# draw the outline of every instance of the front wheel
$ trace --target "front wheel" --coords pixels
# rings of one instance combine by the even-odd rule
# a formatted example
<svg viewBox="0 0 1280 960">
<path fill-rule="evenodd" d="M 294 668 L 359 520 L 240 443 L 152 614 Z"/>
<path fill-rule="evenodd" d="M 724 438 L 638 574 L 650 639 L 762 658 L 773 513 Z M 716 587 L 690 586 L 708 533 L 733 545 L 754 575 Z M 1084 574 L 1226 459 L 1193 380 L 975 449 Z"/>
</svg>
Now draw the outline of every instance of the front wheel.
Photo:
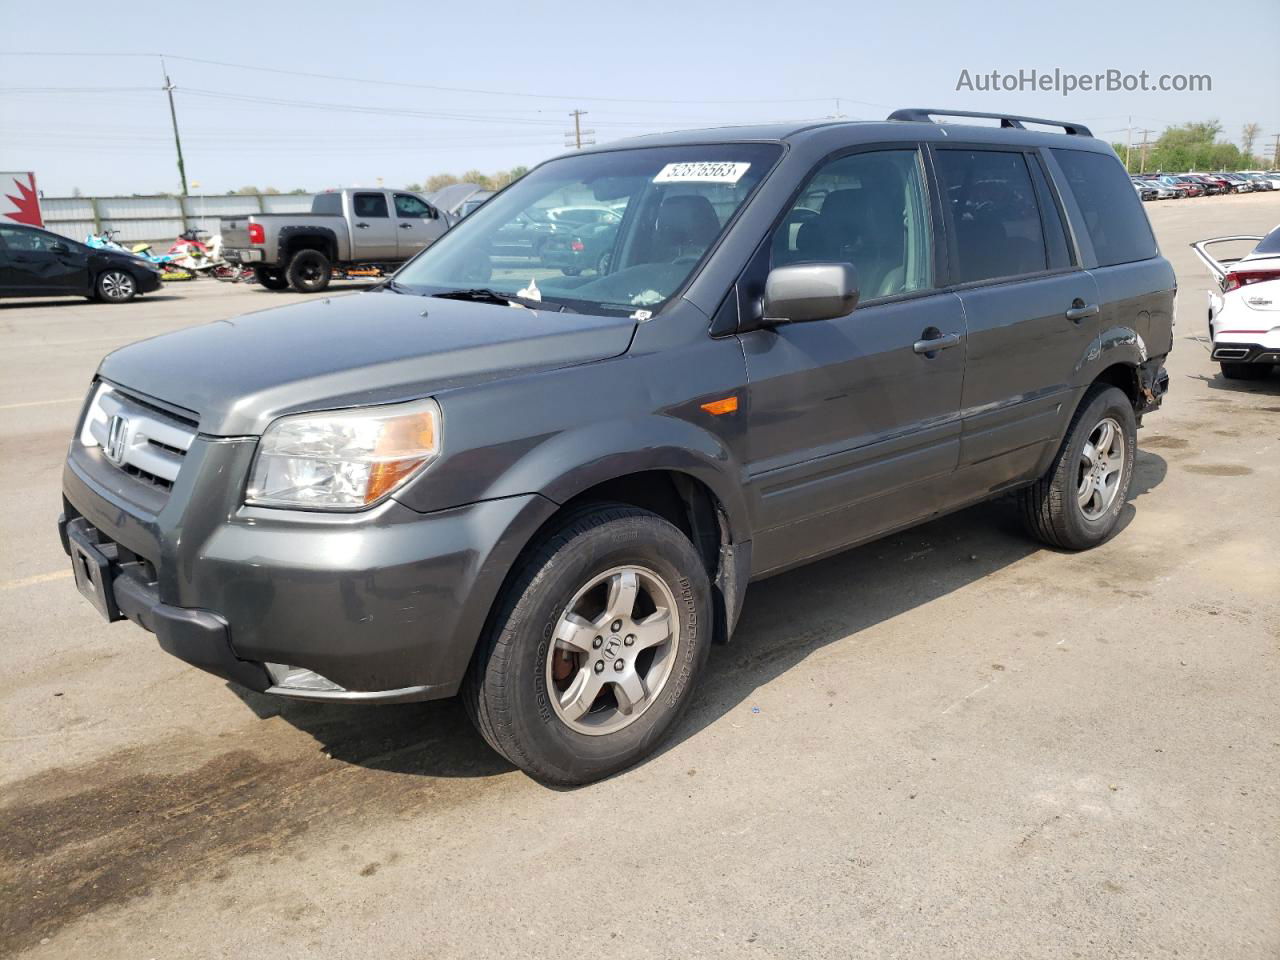
<svg viewBox="0 0 1280 960">
<path fill-rule="evenodd" d="M 1086 394 L 1070 425 L 1058 456 L 1045 476 L 1018 494 L 1024 523 L 1033 536 L 1052 546 L 1073 550 L 1089 549 L 1103 542 L 1114 532 L 1131 487 L 1136 451 L 1136 418 L 1130 399 L 1116 387 L 1096 383 Z"/>
<path fill-rule="evenodd" d="M 1220 362 L 1221 370 L 1224 378 L 1239 380 L 1257 380 L 1266 378 L 1271 372 L 1271 364 L 1253 363 L 1242 363 Z"/>
<path fill-rule="evenodd" d="M 288 282 L 300 293 L 313 293 L 323 291 L 329 284 L 332 273 L 331 263 L 324 254 L 316 250 L 302 250 L 295 255 L 288 266 L 287 273 Z"/>
<path fill-rule="evenodd" d="M 100 300 L 110 303 L 125 303 L 133 299 L 137 294 L 137 286 L 133 276 L 124 271 L 109 269 L 100 274 L 96 282 L 95 291 Z"/>
<path fill-rule="evenodd" d="M 652 513 L 624 505 L 605 505 L 580 514 L 530 549 L 515 571 L 468 676 L 464 697 L 473 720 L 488 743 L 526 773 L 545 783 L 576 785 L 591 782 L 630 766 L 651 753 L 671 729 L 689 701 L 711 643 L 713 611 L 708 575 L 692 543 L 677 527 Z"/>
</svg>

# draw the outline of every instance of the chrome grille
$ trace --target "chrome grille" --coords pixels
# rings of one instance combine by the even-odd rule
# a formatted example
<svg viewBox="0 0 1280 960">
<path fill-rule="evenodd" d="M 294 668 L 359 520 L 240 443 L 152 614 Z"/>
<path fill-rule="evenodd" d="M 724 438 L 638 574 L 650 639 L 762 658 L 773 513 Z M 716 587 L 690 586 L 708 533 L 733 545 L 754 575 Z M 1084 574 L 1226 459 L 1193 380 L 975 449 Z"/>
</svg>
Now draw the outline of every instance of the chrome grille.
<svg viewBox="0 0 1280 960">
<path fill-rule="evenodd" d="M 185 456 L 196 436 L 195 425 L 156 408 L 106 383 L 98 383 L 80 434 L 80 441 L 87 447 L 100 447 L 107 460 L 138 480 L 168 490 L 176 480 Z"/>
</svg>

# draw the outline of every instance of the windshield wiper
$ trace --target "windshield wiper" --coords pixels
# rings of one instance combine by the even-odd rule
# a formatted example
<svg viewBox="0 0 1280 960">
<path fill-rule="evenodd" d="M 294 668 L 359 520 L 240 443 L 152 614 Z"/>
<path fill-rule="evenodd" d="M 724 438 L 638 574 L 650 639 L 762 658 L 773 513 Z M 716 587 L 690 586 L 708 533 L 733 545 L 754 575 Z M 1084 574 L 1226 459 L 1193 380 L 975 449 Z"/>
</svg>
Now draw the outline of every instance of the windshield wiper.
<svg viewBox="0 0 1280 960">
<path fill-rule="evenodd" d="M 559 312 L 577 312 L 567 306 L 554 301 L 540 300 L 503 293 L 487 288 L 470 288 L 445 291 L 431 295 L 436 298 L 463 300 L 503 305 L 516 304 L 533 310 L 553 309 Z"/>
<path fill-rule="evenodd" d="M 386 278 L 381 285 L 382 288 L 400 294 L 414 294 L 415 292 L 403 284 L 398 282 L 392 278 Z"/>
</svg>

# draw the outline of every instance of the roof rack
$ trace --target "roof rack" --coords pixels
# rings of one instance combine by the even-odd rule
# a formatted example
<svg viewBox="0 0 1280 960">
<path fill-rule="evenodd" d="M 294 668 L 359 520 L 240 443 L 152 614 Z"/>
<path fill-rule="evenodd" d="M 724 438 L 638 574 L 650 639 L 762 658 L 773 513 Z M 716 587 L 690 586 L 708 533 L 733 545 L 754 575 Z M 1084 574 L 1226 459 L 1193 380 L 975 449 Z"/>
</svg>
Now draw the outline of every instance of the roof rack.
<svg viewBox="0 0 1280 960">
<path fill-rule="evenodd" d="M 1093 137 L 1092 133 L 1088 127 L 1079 123 L 1016 115 L 995 113 L 962 111 L 926 108 L 902 108 L 891 113 L 887 119 L 893 121 L 908 121 L 933 122 L 933 116 L 992 119 L 999 120 L 1001 128 L 1025 129 L 1024 122 L 1059 127 L 1063 128 L 1065 134 L 1074 136 Z"/>
</svg>

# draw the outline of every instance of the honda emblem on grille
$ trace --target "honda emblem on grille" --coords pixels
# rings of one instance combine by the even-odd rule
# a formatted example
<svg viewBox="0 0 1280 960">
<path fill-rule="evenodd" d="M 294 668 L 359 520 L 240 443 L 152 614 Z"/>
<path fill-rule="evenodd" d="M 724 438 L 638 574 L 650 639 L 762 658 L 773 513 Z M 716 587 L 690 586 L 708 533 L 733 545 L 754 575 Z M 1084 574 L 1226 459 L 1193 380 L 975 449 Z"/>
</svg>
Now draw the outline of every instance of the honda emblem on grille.
<svg viewBox="0 0 1280 960">
<path fill-rule="evenodd" d="M 123 461 L 125 456 L 128 436 L 128 420 L 125 416 L 116 415 L 111 417 L 108 427 L 108 434 L 104 450 L 105 455 L 113 464 L 120 465 Z"/>
</svg>

